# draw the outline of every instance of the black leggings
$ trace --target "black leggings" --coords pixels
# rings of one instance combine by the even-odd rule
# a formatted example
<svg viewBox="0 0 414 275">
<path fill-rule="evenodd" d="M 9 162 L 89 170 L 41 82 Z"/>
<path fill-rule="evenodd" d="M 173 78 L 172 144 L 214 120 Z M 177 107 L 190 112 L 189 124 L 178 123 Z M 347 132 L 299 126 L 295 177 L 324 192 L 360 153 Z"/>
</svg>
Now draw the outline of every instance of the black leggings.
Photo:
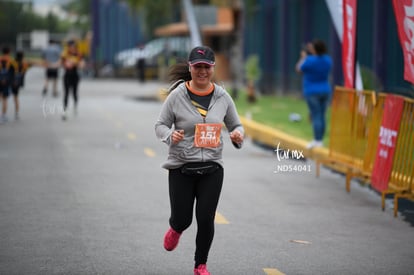
<svg viewBox="0 0 414 275">
<path fill-rule="evenodd" d="M 63 101 L 64 106 L 64 110 L 66 110 L 68 105 L 68 97 L 71 89 L 72 93 L 74 101 L 74 105 L 76 106 L 78 101 L 78 94 L 77 92 L 79 80 L 79 75 L 76 73 L 66 73 L 64 76 L 64 103 Z"/>
<path fill-rule="evenodd" d="M 194 203 L 196 199 L 196 211 L 197 229 L 195 258 L 195 266 L 206 263 L 214 235 L 214 222 L 215 214 L 219 199 L 223 182 L 223 178 L 224 172 L 222 166 L 210 175 L 186 175 L 182 174 L 180 169 L 173 169 L 169 170 L 169 190 L 171 209 L 170 226 L 176 231 L 180 233 L 189 227 L 192 222 Z"/>
</svg>

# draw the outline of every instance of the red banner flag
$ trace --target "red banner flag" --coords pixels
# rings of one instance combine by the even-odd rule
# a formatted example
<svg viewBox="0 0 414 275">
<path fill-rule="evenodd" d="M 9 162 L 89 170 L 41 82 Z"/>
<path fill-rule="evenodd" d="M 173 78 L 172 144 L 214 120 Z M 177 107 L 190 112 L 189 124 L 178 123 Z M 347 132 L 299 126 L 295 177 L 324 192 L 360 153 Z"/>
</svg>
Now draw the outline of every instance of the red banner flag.
<svg viewBox="0 0 414 275">
<path fill-rule="evenodd" d="M 343 31 L 342 54 L 342 59 L 344 78 L 344 86 L 348 88 L 354 88 L 355 84 L 355 73 L 356 39 L 356 26 L 357 4 L 357 0 L 343 0 L 342 4 L 343 14 Z"/>
<path fill-rule="evenodd" d="M 404 79 L 414 84 L 414 0 L 393 0 L 394 11 L 397 23 L 399 38 L 403 52 L 404 60 Z"/>
<path fill-rule="evenodd" d="M 377 151 L 372 174 L 372 186 L 378 191 L 383 191 L 387 189 L 393 162 L 393 158 L 402 114 L 404 102 L 403 98 L 399 96 L 388 94 L 385 100 L 385 104 L 383 114 L 379 135 Z"/>
</svg>

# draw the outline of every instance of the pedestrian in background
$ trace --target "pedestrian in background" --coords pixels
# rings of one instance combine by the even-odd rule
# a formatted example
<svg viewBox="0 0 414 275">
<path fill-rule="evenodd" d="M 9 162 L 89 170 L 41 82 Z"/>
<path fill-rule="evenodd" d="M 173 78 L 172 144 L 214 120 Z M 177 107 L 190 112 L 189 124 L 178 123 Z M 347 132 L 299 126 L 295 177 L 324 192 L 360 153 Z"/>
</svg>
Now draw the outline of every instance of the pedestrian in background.
<svg viewBox="0 0 414 275">
<path fill-rule="evenodd" d="M 20 88 L 24 87 L 24 78 L 27 71 L 30 65 L 29 63 L 24 60 L 24 55 L 23 51 L 17 51 L 15 57 L 15 71 L 11 86 L 12 93 L 14 98 L 15 108 L 15 119 L 18 120 L 19 118 L 19 108 L 20 110 L 19 97 L 18 99 Z"/>
<path fill-rule="evenodd" d="M 145 56 L 143 56 L 142 52 L 144 51 L 145 45 L 143 44 L 139 44 L 138 47 L 139 52 L 140 50 L 140 55 L 136 62 L 136 67 L 138 78 L 141 83 L 144 83 L 145 81 L 145 75 L 146 67 Z"/>
<path fill-rule="evenodd" d="M 329 77 L 332 67 L 332 59 L 327 53 L 327 47 L 323 41 L 317 39 L 310 43 L 307 44 L 300 54 L 300 58 L 296 65 L 297 72 L 303 74 L 303 94 L 306 100 L 310 113 L 313 130 L 314 139 L 306 147 L 310 149 L 317 146 L 323 146 L 323 140 L 326 128 L 326 111 L 330 103 L 332 89 L 329 81 Z"/>
<path fill-rule="evenodd" d="M 170 70 L 169 75 L 171 82 L 174 82 L 171 91 L 162 107 L 159 117 L 155 125 L 155 131 L 158 138 L 169 146 L 168 158 L 162 167 L 169 170 L 169 192 L 171 211 L 171 215 L 169 220 L 170 228 L 164 236 L 164 248 L 169 251 L 174 250 L 178 244 L 180 236 L 192 224 L 194 202 L 197 227 L 194 275 L 209 275 L 206 265 L 209 252 L 214 236 L 214 219 L 222 187 L 224 171 L 222 159 L 223 141 L 221 129 L 223 122 L 230 133 L 230 138 L 235 148 L 241 148 L 243 140 L 244 131 L 237 113 L 233 100 L 224 88 L 212 83 L 215 67 L 215 53 L 208 47 L 202 46 L 193 48 L 186 64 L 176 64 Z"/>
<path fill-rule="evenodd" d="M 48 87 L 51 80 L 52 86 L 53 96 L 56 97 L 58 96 L 57 86 L 57 82 L 59 74 L 60 60 L 62 50 L 58 43 L 52 39 L 51 39 L 47 48 L 43 52 L 42 56 L 44 64 L 45 70 L 45 81 L 43 90 L 42 94 L 44 98 L 47 94 Z"/>
<path fill-rule="evenodd" d="M 8 121 L 8 119 L 6 115 L 8 102 L 7 102 L 10 92 L 11 86 L 15 71 L 15 62 L 10 55 L 10 49 L 7 45 L 2 48 L 2 54 L 0 57 L 0 93 L 2 100 L 2 114 L 0 119 L 0 123 L 4 123 Z"/>
<path fill-rule="evenodd" d="M 66 121 L 67 115 L 67 109 L 69 97 L 69 93 L 72 93 L 74 105 L 74 113 L 77 114 L 78 94 L 78 87 L 80 78 L 79 74 L 79 70 L 84 67 L 84 61 L 82 55 L 78 52 L 77 43 L 73 40 L 67 41 L 67 49 L 63 53 L 61 57 L 61 63 L 64 69 L 64 76 L 63 80 L 64 88 L 63 111 L 62 119 Z"/>
</svg>

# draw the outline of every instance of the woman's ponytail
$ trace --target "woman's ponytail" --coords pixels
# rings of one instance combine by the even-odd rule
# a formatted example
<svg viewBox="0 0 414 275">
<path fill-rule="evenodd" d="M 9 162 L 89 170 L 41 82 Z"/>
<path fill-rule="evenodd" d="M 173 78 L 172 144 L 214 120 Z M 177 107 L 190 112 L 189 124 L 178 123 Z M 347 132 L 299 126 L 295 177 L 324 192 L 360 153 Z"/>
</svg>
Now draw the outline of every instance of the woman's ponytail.
<svg viewBox="0 0 414 275">
<path fill-rule="evenodd" d="M 171 83 L 173 83 L 179 80 L 190 81 L 191 79 L 191 74 L 189 70 L 189 67 L 187 63 L 178 63 L 176 64 L 171 66 L 168 73 L 168 81 Z"/>
</svg>

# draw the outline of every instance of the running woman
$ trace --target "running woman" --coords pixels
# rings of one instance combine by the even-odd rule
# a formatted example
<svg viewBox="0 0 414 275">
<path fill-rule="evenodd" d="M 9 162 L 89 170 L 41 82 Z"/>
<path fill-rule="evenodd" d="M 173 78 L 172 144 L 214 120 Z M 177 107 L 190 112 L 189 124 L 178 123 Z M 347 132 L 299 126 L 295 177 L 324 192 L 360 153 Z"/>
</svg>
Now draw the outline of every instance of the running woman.
<svg viewBox="0 0 414 275">
<path fill-rule="evenodd" d="M 82 69 L 84 65 L 84 61 L 81 54 L 78 51 L 77 45 L 75 41 L 71 40 L 67 44 L 67 50 L 64 51 L 61 57 L 61 62 L 65 71 L 63 80 L 64 84 L 63 112 L 62 119 L 66 121 L 67 115 L 67 110 L 69 93 L 71 92 L 73 97 L 74 103 L 74 113 L 77 114 L 78 92 L 78 86 L 80 78 L 79 73 L 79 69 Z"/>
<path fill-rule="evenodd" d="M 241 148 L 243 142 L 244 132 L 233 101 L 224 88 L 213 83 L 212 81 L 215 69 L 215 54 L 209 47 L 202 46 L 193 48 L 188 59 L 188 64 L 175 64 L 170 71 L 170 79 L 173 84 L 170 93 L 162 107 L 159 117 L 155 125 L 155 131 L 158 138 L 169 146 L 169 152 L 167 160 L 162 167 L 169 170 L 168 178 L 171 213 L 169 221 L 170 227 L 164 236 L 164 248 L 168 251 L 174 250 L 178 244 L 180 236 L 192 223 L 194 202 L 197 224 L 194 275 L 210 275 L 206 265 L 208 256 L 214 235 L 214 219 L 222 187 L 224 171 L 222 158 L 223 142 L 222 128 L 223 122 L 230 134 L 230 139 L 236 148 Z"/>
</svg>

